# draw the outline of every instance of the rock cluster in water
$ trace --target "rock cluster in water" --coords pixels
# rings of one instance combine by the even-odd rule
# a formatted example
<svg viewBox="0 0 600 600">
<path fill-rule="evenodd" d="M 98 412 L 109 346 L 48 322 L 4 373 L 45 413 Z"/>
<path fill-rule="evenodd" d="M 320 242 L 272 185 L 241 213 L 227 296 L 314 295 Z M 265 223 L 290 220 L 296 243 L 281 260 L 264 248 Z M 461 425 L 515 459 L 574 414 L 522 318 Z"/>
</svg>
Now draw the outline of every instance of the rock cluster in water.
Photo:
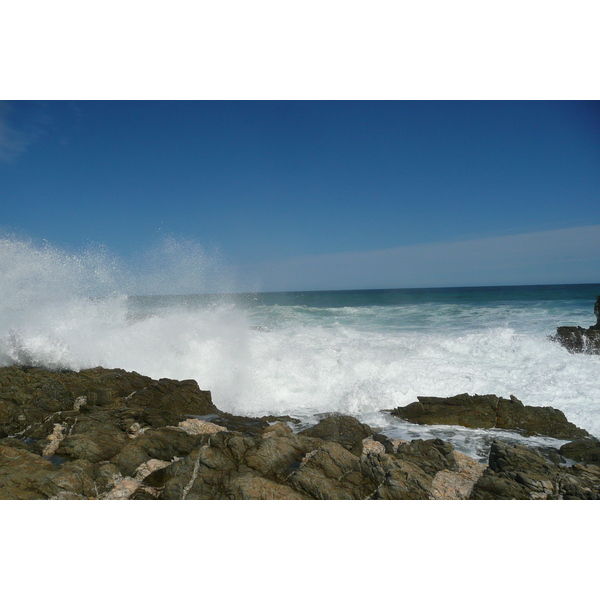
<svg viewBox="0 0 600 600">
<path fill-rule="evenodd" d="M 559 411 L 524 406 L 515 399 L 463 396 L 446 399 L 419 399 L 420 409 L 412 405 L 395 411 L 401 418 L 437 413 L 439 422 L 471 423 L 477 427 L 508 427 L 534 434 L 554 435 L 572 440 L 557 451 L 542 453 L 529 447 L 493 442 L 487 466 L 455 450 L 451 444 L 438 439 L 405 441 L 390 439 L 352 417 L 334 414 L 326 416 L 316 425 L 295 434 L 292 419 L 285 417 L 240 418 L 217 409 L 209 392 L 200 390 L 195 381 L 154 380 L 136 373 L 115 369 L 96 368 L 77 372 L 50 372 L 42 369 L 13 366 L 0 369 L 0 499 L 509 499 L 600 498 L 600 442 L 568 422 Z M 464 417 L 479 406 L 482 422 Z"/>
<path fill-rule="evenodd" d="M 598 296 L 594 308 L 594 312 L 597 319 L 596 324 L 586 329 L 578 326 L 561 326 L 557 328 L 557 334 L 551 338 L 573 353 L 577 353 L 600 354 L 600 296 Z"/>
</svg>

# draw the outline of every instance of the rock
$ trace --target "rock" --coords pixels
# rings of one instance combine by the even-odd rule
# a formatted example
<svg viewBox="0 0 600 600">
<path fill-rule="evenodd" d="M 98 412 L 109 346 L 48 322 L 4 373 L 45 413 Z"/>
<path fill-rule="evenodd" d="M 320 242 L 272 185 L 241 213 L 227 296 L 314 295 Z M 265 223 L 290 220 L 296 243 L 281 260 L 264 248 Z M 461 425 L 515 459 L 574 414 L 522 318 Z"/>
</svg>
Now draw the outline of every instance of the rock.
<svg viewBox="0 0 600 600">
<path fill-rule="evenodd" d="M 418 397 L 418 401 L 390 411 L 393 415 L 416 424 L 441 425 L 457 425 L 466 427 L 490 429 L 495 428 L 515 430 L 526 435 L 540 435 L 554 437 L 560 439 L 578 439 L 589 437 L 589 433 L 569 422 L 561 411 L 550 407 L 540 407 L 526 406 L 512 395 L 509 400 L 493 395 L 474 395 L 462 394 L 449 398 L 427 397 Z"/>
<path fill-rule="evenodd" d="M 414 423 L 432 425 L 430 424 L 457 425 L 474 428 L 494 428 L 496 420 L 499 398 L 493 395 L 479 395 L 471 396 L 466 393 L 449 398 L 427 397 L 418 397 L 418 401 L 403 407 L 399 407 L 391 411 L 392 415 Z"/>
<path fill-rule="evenodd" d="M 564 347 L 570 352 L 577 353 L 600 354 L 600 296 L 598 296 L 594 306 L 594 313 L 597 320 L 596 324 L 586 329 L 578 326 L 561 326 L 557 328 L 556 335 L 549 338 L 557 342 Z"/>
<path fill-rule="evenodd" d="M 178 427 L 191 435 L 213 434 L 219 431 L 226 431 L 228 429 L 219 425 L 198 419 L 187 419 L 184 421 L 179 423 Z"/>
<path fill-rule="evenodd" d="M 128 441 L 123 447 L 120 452 L 112 457 L 111 461 L 120 471 L 124 476 L 132 476 L 140 465 L 152 459 L 157 459 L 170 462 L 173 458 L 185 456 L 203 442 L 203 436 L 194 436 L 174 427 L 165 427 L 155 430 L 148 430 L 142 435 Z"/>
<path fill-rule="evenodd" d="M 578 440 L 564 445 L 558 450 L 559 454 L 567 458 L 578 462 L 600 466 L 600 441 L 593 439 L 588 440 Z"/>
<path fill-rule="evenodd" d="M 121 473 L 115 465 L 108 463 L 102 463 L 95 466 L 94 477 L 97 489 L 97 493 L 98 497 L 102 497 L 117 485 L 123 478 Z"/>
<path fill-rule="evenodd" d="M 518 444 L 509 445 L 496 440 L 492 444 L 489 460 L 489 467 L 475 484 L 470 499 L 600 499 L 600 468 L 592 465 L 587 466 L 577 465 L 570 467 L 554 464 L 548 460 L 537 450 Z"/>
<path fill-rule="evenodd" d="M 220 412 L 212 402 L 211 393 L 207 391 L 202 391 L 194 380 L 177 381 L 168 379 L 161 379 L 153 382 L 142 389 L 135 391 L 124 399 L 123 403 L 128 407 L 141 408 L 146 416 L 148 424 L 153 427 L 162 427 L 170 425 L 176 425 L 181 420 L 181 416 L 198 416 L 216 413 Z"/>
<path fill-rule="evenodd" d="M 368 437 L 373 435 L 374 431 L 367 425 L 360 423 L 355 417 L 339 415 L 332 415 L 321 420 L 318 424 L 311 427 L 300 432 L 300 435 L 319 438 L 323 440 L 336 442 L 340 444 L 355 455 L 360 456 L 363 450 L 363 440 Z"/>
<path fill-rule="evenodd" d="M 55 451 L 57 455 L 70 458 L 85 459 L 95 463 L 110 459 L 116 455 L 128 441 L 128 436 L 120 429 L 114 425 L 96 420 L 92 418 L 86 418 L 75 423 L 71 429 L 72 433 L 61 440 Z"/>
<path fill-rule="evenodd" d="M 596 297 L 596 301 L 594 307 L 594 313 L 596 317 L 597 321 L 595 325 L 591 326 L 590 329 L 595 330 L 593 329 L 597 330 L 600 329 L 600 295 Z"/>
<path fill-rule="evenodd" d="M 524 446 L 493 443 L 487 467 L 455 451 L 451 444 L 438 439 L 405 441 L 390 439 L 352 417 L 334 414 L 326 416 L 316 425 L 296 434 L 289 425 L 290 417 L 240 417 L 219 411 L 209 395 L 191 381 L 153 380 L 135 373 L 97 368 L 75 373 L 13 367 L 0 368 L 0 421 L 4 433 L 0 441 L 0 498 L 21 499 L 334 499 L 362 499 L 571 498 L 600 499 L 600 443 L 567 421 L 562 413 L 551 408 L 526 407 L 515 398 L 463 395 L 452 398 L 419 398 L 419 402 L 394 411 L 420 421 L 507 428 L 576 440 L 556 450 L 540 452 Z"/>
<path fill-rule="evenodd" d="M 551 337 L 552 340 L 557 342 L 572 353 L 600 354 L 600 329 L 594 328 L 585 329 L 581 327 L 571 326 L 562 326 L 557 328 L 557 332 L 555 336 Z"/>
<path fill-rule="evenodd" d="M 47 491 L 44 486 L 58 470 L 52 463 L 45 459 L 24 449 L 0 444 L 0 499 L 12 499 L 16 500 L 35 499 L 46 499 L 54 494 Z"/>
<path fill-rule="evenodd" d="M 435 476 L 432 482 L 430 494 L 430 499 L 441 500 L 463 500 L 469 498 L 475 485 L 486 469 L 485 465 L 470 457 L 461 453 L 455 451 L 454 455 L 456 471 L 446 469 L 439 471 Z"/>
<path fill-rule="evenodd" d="M 439 439 L 431 439 L 427 440 L 414 440 L 407 444 L 400 444 L 397 448 L 395 456 L 403 460 L 412 462 L 418 465 L 427 473 L 432 476 L 442 470 L 455 470 L 457 466 L 452 445 Z"/>
<path fill-rule="evenodd" d="M 497 419 L 495 427 L 503 429 L 517 430 L 527 435 L 539 435 L 553 437 L 559 439 L 578 439 L 590 437 L 589 433 L 569 422 L 562 411 L 551 407 L 544 407 L 524 406 L 522 402 L 513 396 L 508 400 L 500 398 L 498 408 Z"/>
<path fill-rule="evenodd" d="M 98 493 L 97 487 L 94 480 L 94 467 L 90 461 L 86 460 L 76 460 L 64 464 L 41 488 L 51 499 L 66 499 L 76 496 L 80 499 L 92 499 L 97 497 Z"/>
</svg>

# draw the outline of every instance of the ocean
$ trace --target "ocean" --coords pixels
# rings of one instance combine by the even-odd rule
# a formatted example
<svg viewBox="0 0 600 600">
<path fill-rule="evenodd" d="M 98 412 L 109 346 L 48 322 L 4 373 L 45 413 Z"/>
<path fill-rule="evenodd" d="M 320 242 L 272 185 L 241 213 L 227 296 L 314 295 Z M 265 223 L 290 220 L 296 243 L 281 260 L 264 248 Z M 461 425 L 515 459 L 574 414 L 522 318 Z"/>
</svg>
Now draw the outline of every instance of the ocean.
<svg viewBox="0 0 600 600">
<path fill-rule="evenodd" d="M 27 268 L 14 269 L 20 258 L 13 253 L 13 267 L 4 267 L 0 306 L 0 365 L 23 364 L 76 370 L 98 366 L 136 371 L 154 378 L 195 379 L 202 389 L 211 390 L 214 403 L 221 409 L 240 416 L 289 415 L 300 420 L 299 428 L 316 422 L 323 414 L 336 412 L 351 415 L 393 437 L 404 439 L 442 437 L 473 457 L 483 458 L 491 441 L 490 432 L 448 426 L 430 427 L 405 424 L 384 411 L 416 401 L 418 396 L 449 396 L 461 393 L 515 396 L 527 405 L 550 406 L 562 410 L 570 421 L 600 438 L 600 355 L 571 354 L 549 339 L 559 325 L 589 326 L 595 323 L 593 308 L 600 284 L 500 287 L 326 291 L 275 293 L 132 296 L 115 292 L 91 296 L 73 274 L 74 266 L 42 253 L 33 257 L 29 248 Z M 565 441 L 523 437 L 511 432 L 493 432 L 504 439 L 558 447 Z"/>
<path fill-rule="evenodd" d="M 414 402 L 418 395 L 448 396 L 460 393 L 514 395 L 527 405 L 559 407 L 572 422 L 600 437 L 600 356 L 573 355 L 548 339 L 558 325 L 593 325 L 592 307 L 599 285 L 552 286 L 276 293 L 257 294 L 114 297 L 99 299 L 78 298 L 62 306 L 40 306 L 37 316 L 3 331 L 1 364 L 21 363 L 56 368 L 120 367 L 157 378 L 196 379 L 202 389 L 210 389 L 217 407 L 232 413 L 247 415 L 291 415 L 305 424 L 316 422 L 323 413 L 338 412 L 354 416 L 392 436 L 405 439 L 444 437 L 474 456 L 485 452 L 489 436 L 459 428 L 410 426 L 380 411 Z"/>
</svg>

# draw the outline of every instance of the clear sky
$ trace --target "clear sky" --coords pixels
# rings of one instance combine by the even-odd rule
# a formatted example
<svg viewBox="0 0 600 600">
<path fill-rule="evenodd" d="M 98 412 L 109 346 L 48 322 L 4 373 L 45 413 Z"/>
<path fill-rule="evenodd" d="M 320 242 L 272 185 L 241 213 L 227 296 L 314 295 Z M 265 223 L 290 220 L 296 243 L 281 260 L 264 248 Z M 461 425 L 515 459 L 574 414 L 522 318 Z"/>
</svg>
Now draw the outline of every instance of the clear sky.
<svg viewBox="0 0 600 600">
<path fill-rule="evenodd" d="M 168 239 L 184 252 L 200 246 L 234 273 L 234 288 L 276 290 L 600 282 L 600 103 L 563 101 L 114 101 L 11 101 L 0 103 L 0 229 L 5 233 L 45 241 L 68 252 L 79 253 L 94 244 L 127 261 Z"/>
</svg>

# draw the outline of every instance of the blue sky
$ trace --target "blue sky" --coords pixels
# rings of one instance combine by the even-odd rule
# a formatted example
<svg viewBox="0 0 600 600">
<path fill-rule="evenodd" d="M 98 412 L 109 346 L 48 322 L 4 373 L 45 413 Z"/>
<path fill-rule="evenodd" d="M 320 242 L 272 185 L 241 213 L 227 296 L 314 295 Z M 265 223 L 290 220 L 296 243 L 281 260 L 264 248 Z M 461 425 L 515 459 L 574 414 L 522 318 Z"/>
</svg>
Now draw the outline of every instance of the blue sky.
<svg viewBox="0 0 600 600">
<path fill-rule="evenodd" d="M 167 239 L 180 245 L 180 255 L 196 252 L 216 257 L 232 275 L 236 289 L 274 290 L 600 282 L 600 102 L 362 101 L 140 101 L 11 101 L 0 103 L 0 227 L 4 233 L 43 241 L 75 254 L 98 244 L 127 263 Z M 193 270 L 198 262 L 187 257 L 180 259 Z"/>
</svg>

